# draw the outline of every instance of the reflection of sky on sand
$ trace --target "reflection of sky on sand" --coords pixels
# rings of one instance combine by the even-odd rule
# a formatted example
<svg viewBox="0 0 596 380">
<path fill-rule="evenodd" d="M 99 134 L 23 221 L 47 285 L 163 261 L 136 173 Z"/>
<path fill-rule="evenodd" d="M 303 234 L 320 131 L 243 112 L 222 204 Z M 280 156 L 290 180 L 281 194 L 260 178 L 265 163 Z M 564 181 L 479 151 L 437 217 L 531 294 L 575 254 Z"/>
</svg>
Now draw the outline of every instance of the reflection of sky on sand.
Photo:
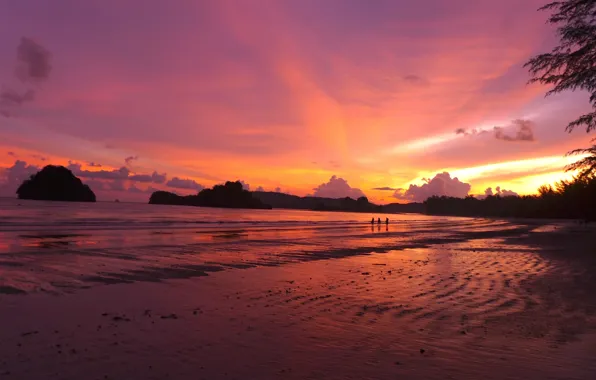
<svg viewBox="0 0 596 380">
<path fill-rule="evenodd" d="M 393 216 L 390 226 L 339 221 L 360 216 L 334 214 L 325 223 L 246 224 L 220 223 L 216 226 L 149 228 L 146 223 L 127 230 L 79 226 L 76 231 L 10 231 L 4 225 L 1 230 L 0 279 L 1 315 L 20 315 L 2 322 L 0 354 L 17 378 L 35 378 L 36 369 L 59 374 L 66 379 L 84 378 L 91 370 L 113 378 L 181 379 L 208 378 L 241 378 L 249 373 L 251 378 L 330 379 L 402 378 L 407 379 L 484 378 L 589 379 L 596 369 L 589 334 L 594 325 L 595 262 L 585 255 L 575 261 L 569 257 L 586 251 L 588 235 L 580 226 L 547 228 L 539 223 L 457 218 L 428 218 L 421 216 Z M 14 297 L 20 289 L 30 293 L 70 293 L 59 298 L 38 294 Z M 76 356 L 55 346 L 76 348 Z M 217 219 L 217 210 L 208 210 L 211 219 Z M 40 331 L 23 337 L 21 333 Z"/>
<path fill-rule="evenodd" d="M 16 210 L 12 222 L 0 225 L 0 238 L 4 265 L 0 265 L 4 281 L 23 291 L 40 291 L 61 292 L 68 289 L 123 282 L 151 281 L 202 276 L 220 270 L 283 265 L 307 261 L 333 259 L 379 252 L 429 247 L 438 251 L 446 243 L 465 242 L 503 235 L 523 233 L 528 227 L 503 221 L 457 218 L 433 218 L 420 215 L 390 215 L 391 224 L 369 225 L 371 215 L 278 210 L 273 214 L 257 211 L 154 207 L 143 205 L 121 205 L 78 206 L 70 212 L 57 206 L 50 207 L 59 211 L 50 219 L 43 207 L 36 210 L 22 207 Z M 124 229 L 122 219 L 117 219 L 122 207 L 132 207 L 136 219 L 128 221 Z M 441 260 L 441 265 L 449 266 L 450 260 Z M 29 224 L 33 219 L 37 220 L 38 226 Z M 448 271 L 449 267 L 437 270 Z"/>
</svg>

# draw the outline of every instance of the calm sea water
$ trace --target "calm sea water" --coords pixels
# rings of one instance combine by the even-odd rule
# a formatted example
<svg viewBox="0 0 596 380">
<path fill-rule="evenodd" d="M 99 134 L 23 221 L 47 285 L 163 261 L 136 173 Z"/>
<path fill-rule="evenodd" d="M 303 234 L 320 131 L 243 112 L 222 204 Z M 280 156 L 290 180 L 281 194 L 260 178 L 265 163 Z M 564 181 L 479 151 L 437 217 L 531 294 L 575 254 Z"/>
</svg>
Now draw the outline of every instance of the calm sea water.
<svg viewBox="0 0 596 380">
<path fill-rule="evenodd" d="M 306 261 L 328 259 L 422 246 L 437 242 L 457 240 L 458 234 L 516 227 L 505 222 L 487 221 L 459 218 L 439 218 L 416 214 L 377 215 L 361 213 L 338 213 L 289 210 L 240 210 L 124 203 L 69 203 L 0 199 L 0 286 L 4 293 L 61 292 L 107 283 L 146 281 L 202 276 L 215 271 L 277 265 Z M 370 219 L 388 216 L 391 223 L 371 226 Z"/>
</svg>

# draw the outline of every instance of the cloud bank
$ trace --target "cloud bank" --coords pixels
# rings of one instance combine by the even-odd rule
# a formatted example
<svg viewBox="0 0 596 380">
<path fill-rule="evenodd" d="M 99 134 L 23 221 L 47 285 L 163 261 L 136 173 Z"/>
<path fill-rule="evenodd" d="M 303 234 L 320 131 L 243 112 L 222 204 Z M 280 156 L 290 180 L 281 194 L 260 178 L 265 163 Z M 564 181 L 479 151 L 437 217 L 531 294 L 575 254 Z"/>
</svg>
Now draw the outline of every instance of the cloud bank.
<svg viewBox="0 0 596 380">
<path fill-rule="evenodd" d="M 177 177 L 173 177 L 173 178 L 169 180 L 165 185 L 173 188 L 193 190 L 199 191 L 205 188 L 204 187 L 204 186 L 191 179 L 184 179 Z"/>
</svg>

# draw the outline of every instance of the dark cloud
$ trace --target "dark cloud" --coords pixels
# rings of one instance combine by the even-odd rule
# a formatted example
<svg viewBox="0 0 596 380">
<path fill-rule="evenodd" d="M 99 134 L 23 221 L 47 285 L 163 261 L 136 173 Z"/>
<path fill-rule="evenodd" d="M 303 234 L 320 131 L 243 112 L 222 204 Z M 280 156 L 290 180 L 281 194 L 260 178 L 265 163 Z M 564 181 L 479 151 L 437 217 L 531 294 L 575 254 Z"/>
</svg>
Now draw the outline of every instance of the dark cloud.
<svg viewBox="0 0 596 380">
<path fill-rule="evenodd" d="M 534 132 L 533 133 L 534 124 L 532 121 L 519 119 L 513 121 L 511 126 L 516 128 L 515 135 L 506 134 L 506 127 L 494 126 L 494 134 L 495 138 L 500 140 L 512 142 L 515 141 L 535 141 Z"/>
<path fill-rule="evenodd" d="M 22 37 L 20 43 L 17 48 L 17 64 L 15 73 L 17 78 L 26 83 L 38 84 L 48 79 L 51 69 L 50 61 L 51 55 L 49 51 L 30 38 Z M 12 116 L 14 109 L 34 100 L 35 98 L 35 89 L 29 89 L 21 91 L 4 86 L 0 92 L 0 114 L 6 117 Z"/>
<path fill-rule="evenodd" d="M 4 86 L 0 92 L 0 105 L 5 107 L 20 106 L 24 103 L 34 100 L 35 96 L 35 91 L 31 90 L 27 90 L 22 93 L 10 88 Z"/>
<path fill-rule="evenodd" d="M 429 81 L 421 76 L 411 74 L 402 77 L 403 81 L 404 81 L 409 84 L 419 86 L 427 86 L 429 85 Z"/>
<path fill-rule="evenodd" d="M 355 199 L 366 195 L 359 189 L 351 187 L 347 182 L 347 181 L 334 175 L 330 179 L 328 183 L 324 183 L 313 189 L 315 197 L 338 198 L 349 197 Z"/>
<path fill-rule="evenodd" d="M 257 191 L 259 191 L 262 192 L 266 190 L 261 186 L 258 186 L 256 190 Z"/>
<path fill-rule="evenodd" d="M 475 135 L 479 135 L 489 133 L 489 131 L 480 129 L 474 128 L 467 130 L 463 128 L 459 128 L 457 129 L 456 129 L 455 133 L 459 135 L 470 136 L 470 135 L 474 136 Z"/>
<path fill-rule="evenodd" d="M 376 187 L 378 188 L 373 188 L 373 190 L 386 191 L 394 191 L 398 190 L 396 188 L 388 187 Z"/>
<path fill-rule="evenodd" d="M 166 184 L 166 186 L 182 189 L 187 189 L 200 191 L 200 190 L 204 189 L 204 186 L 191 179 L 184 179 L 176 177 L 172 177 Z"/>
<path fill-rule="evenodd" d="M 1 170 L 0 183 L 0 194 L 7 196 L 14 196 L 18 187 L 22 184 L 23 181 L 27 179 L 32 175 L 38 172 L 42 168 L 32 165 L 28 165 L 26 161 L 16 160 L 12 166 Z"/>
<path fill-rule="evenodd" d="M 166 180 L 166 173 L 161 174 L 154 171 L 151 175 L 147 174 L 136 174 L 128 177 L 129 180 L 134 181 L 149 183 L 163 184 Z"/>
<path fill-rule="evenodd" d="M 16 157 L 16 154 L 14 152 L 10 151 L 6 153 L 8 154 L 7 155 L 14 157 Z"/>
<path fill-rule="evenodd" d="M 17 59 L 18 61 L 16 73 L 17 77 L 23 82 L 27 82 L 38 83 L 47 79 L 51 71 L 52 67 L 50 63 L 51 53 L 45 48 L 30 38 L 22 37 L 20 43 L 17 48 Z"/>
<path fill-rule="evenodd" d="M 280 187 L 276 187 L 275 190 L 275 192 L 280 193 L 281 193 L 281 188 Z"/>
<path fill-rule="evenodd" d="M 81 168 L 81 164 L 70 161 L 67 168 L 73 172 L 76 176 L 84 178 L 108 179 L 117 180 L 123 180 L 128 179 L 130 172 L 129 168 L 123 167 L 109 171 L 105 170 L 94 171 L 82 170 Z"/>
<path fill-rule="evenodd" d="M 37 159 L 41 161 L 45 161 L 48 159 L 45 157 L 37 154 L 33 154 L 32 156 L 31 154 L 31 157 Z"/>
<path fill-rule="evenodd" d="M 88 162 L 87 165 L 91 167 L 102 167 L 102 165 L 94 162 Z"/>
<path fill-rule="evenodd" d="M 29 102 L 34 100 L 35 95 L 35 91 L 31 90 L 28 90 L 21 93 L 11 88 L 3 86 L 2 90 L 0 92 L 0 114 L 6 117 L 11 117 L 15 108 L 22 106 L 24 103 Z"/>
<path fill-rule="evenodd" d="M 405 200 L 417 202 L 422 202 L 432 196 L 446 196 L 462 198 L 467 196 L 471 188 L 470 184 L 462 182 L 457 178 L 452 178 L 448 172 L 444 172 L 436 175 L 431 179 L 424 179 L 425 183 L 420 186 L 411 184 L 407 190 L 399 189 L 394 193 L 394 197 L 401 200 Z"/>
<path fill-rule="evenodd" d="M 166 182 L 167 177 L 166 173 L 159 173 L 155 171 L 151 174 L 135 174 L 131 175 L 130 169 L 124 166 L 113 170 L 98 170 L 96 171 L 82 170 L 80 163 L 69 161 L 67 168 L 73 172 L 77 176 L 83 178 L 105 179 L 112 180 L 127 180 L 137 182 L 162 184 Z M 91 164 L 88 166 L 101 167 L 100 164 L 89 163 Z"/>
<path fill-rule="evenodd" d="M 138 156 L 130 156 L 125 158 L 125 162 L 127 166 L 130 166 L 134 160 L 138 160 Z"/>
</svg>

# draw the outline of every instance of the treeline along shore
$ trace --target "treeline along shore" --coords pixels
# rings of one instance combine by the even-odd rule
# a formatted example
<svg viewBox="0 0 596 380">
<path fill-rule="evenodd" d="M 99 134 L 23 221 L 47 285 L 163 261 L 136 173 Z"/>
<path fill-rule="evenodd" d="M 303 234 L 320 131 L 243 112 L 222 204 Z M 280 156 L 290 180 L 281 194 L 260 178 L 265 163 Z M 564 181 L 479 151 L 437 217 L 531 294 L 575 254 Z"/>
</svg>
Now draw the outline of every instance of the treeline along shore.
<svg viewBox="0 0 596 380">
<path fill-rule="evenodd" d="M 278 208 L 323 211 L 363 212 L 372 213 L 420 213 L 432 215 L 479 217 L 501 217 L 567 219 L 582 219 L 588 221 L 596 221 L 596 176 L 592 174 L 583 174 L 570 181 L 562 181 L 553 186 L 543 186 L 538 189 L 538 194 L 521 196 L 488 196 L 482 199 L 471 196 L 460 198 L 437 196 L 430 197 L 423 203 L 377 205 L 370 202 L 366 197 L 333 199 L 307 196 L 303 197 L 282 193 L 261 191 L 251 192 L 243 188 L 242 183 L 229 181 L 222 185 L 216 185 L 212 188 L 202 190 L 196 195 L 181 196 L 167 191 L 156 191 L 150 197 L 149 204 L 183 205 L 205 207 L 260 209 Z M 95 202 L 94 193 L 65 167 L 49 165 L 23 182 L 16 193 L 21 199 Z"/>
</svg>

